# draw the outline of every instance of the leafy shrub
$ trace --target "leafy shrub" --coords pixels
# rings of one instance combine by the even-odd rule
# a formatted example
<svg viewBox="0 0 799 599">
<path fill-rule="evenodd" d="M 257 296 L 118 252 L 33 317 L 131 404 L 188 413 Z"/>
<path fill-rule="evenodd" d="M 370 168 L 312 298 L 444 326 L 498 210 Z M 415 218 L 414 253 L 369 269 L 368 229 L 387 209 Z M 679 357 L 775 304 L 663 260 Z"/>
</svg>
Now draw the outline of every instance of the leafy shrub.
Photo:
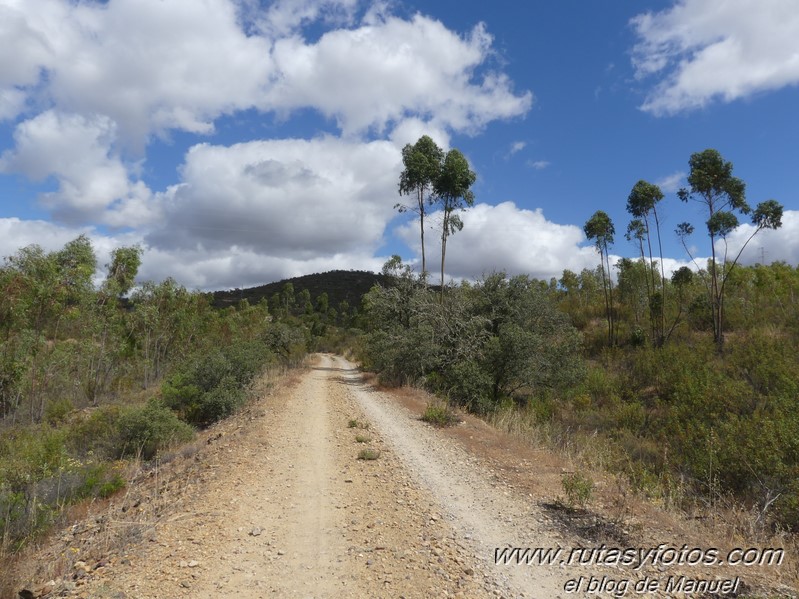
<svg viewBox="0 0 799 599">
<path fill-rule="evenodd" d="M 106 405 L 87 413 L 81 413 L 79 418 L 75 419 L 68 431 L 66 437 L 66 443 L 69 450 L 72 454 L 82 458 L 93 455 L 97 458 L 103 458 L 112 459 L 118 456 L 117 445 L 118 431 L 117 422 L 123 409 L 116 405 Z"/>
<path fill-rule="evenodd" d="M 189 422 L 199 426 L 206 427 L 235 413 L 245 401 L 246 397 L 243 389 L 232 375 L 222 379 L 216 387 L 202 394 L 196 411 Z"/>
<path fill-rule="evenodd" d="M 0 438 L 0 481 L 14 491 L 24 490 L 28 484 L 57 474 L 67 462 L 68 457 L 65 447 L 65 432 L 46 425 L 6 431 Z"/>
<path fill-rule="evenodd" d="M 161 399 L 165 406 L 174 411 L 182 421 L 190 423 L 197 423 L 202 401 L 204 390 L 195 383 L 190 373 L 177 373 L 162 384 L 161 389 Z"/>
<path fill-rule="evenodd" d="M 161 398 L 165 406 L 175 411 L 181 420 L 196 426 L 205 427 L 231 415 L 242 405 L 245 399 L 244 387 L 252 381 L 272 354 L 263 342 L 253 341 L 230 346 L 223 351 L 218 349 L 210 352 L 186 364 L 165 381 L 161 387 Z"/>
<path fill-rule="evenodd" d="M 55 425 L 63 422 L 67 415 L 75 409 L 72 403 L 69 399 L 60 399 L 58 400 L 51 400 L 45 408 L 45 421 L 51 425 Z"/>
<path fill-rule="evenodd" d="M 422 420 L 435 426 L 442 427 L 452 426 L 458 422 L 458 418 L 447 402 L 438 399 L 429 402 L 421 418 Z"/>
<path fill-rule="evenodd" d="M 573 507 L 577 506 L 584 507 L 592 498 L 594 487 L 594 482 L 589 476 L 576 472 L 564 476 L 562 480 L 562 484 L 568 504 Z"/>
<path fill-rule="evenodd" d="M 109 497 L 118 491 L 124 488 L 126 484 L 124 479 L 118 470 L 111 468 L 106 462 L 89 466 L 85 472 L 83 482 L 76 496 L 83 497 L 91 497 L 98 496 L 104 498 Z"/>
<path fill-rule="evenodd" d="M 228 375 L 233 377 L 239 386 L 244 386 L 250 383 L 253 378 L 259 373 L 272 354 L 263 342 L 256 341 L 232 344 L 225 352 L 225 356 L 228 362 Z"/>
<path fill-rule="evenodd" d="M 131 408 L 123 412 L 120 416 L 117 424 L 118 428 L 117 453 L 119 457 L 126 457 L 140 455 L 144 459 L 150 460 L 163 450 L 175 444 L 188 441 L 194 436 L 194 431 L 190 426 L 183 422 L 168 408 L 159 402 L 151 400 L 146 406 Z"/>
</svg>

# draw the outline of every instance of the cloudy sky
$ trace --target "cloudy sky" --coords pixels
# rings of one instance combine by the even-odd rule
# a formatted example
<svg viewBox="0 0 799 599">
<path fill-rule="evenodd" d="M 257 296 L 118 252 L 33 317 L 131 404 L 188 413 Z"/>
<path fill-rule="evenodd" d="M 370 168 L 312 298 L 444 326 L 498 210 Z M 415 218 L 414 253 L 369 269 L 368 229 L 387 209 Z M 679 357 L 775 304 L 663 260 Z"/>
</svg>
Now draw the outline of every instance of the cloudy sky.
<svg viewBox="0 0 799 599">
<path fill-rule="evenodd" d="M 142 278 L 158 280 L 171 275 L 190 288 L 209 289 L 251 286 L 290 276 L 339 268 L 377 270 L 391 253 L 418 261 L 418 224 L 395 211 L 402 146 L 427 133 L 445 147 L 463 150 L 477 174 L 476 206 L 461 216 L 466 226 L 448 244 L 447 273 L 454 277 L 474 277 L 497 268 L 546 278 L 599 263 L 581 228 L 597 208 L 609 212 L 617 227 L 616 255 L 633 256 L 636 249 L 624 240 L 626 196 L 639 178 L 659 183 L 667 194 L 662 210 L 670 266 L 687 260 L 671 230 L 685 219 L 698 224 L 693 248 L 701 256 L 710 253 L 697 206 L 679 203 L 674 192 L 685 183 L 690 153 L 716 147 L 746 182 L 750 204 L 774 197 L 786 207 L 783 229 L 758 235 L 746 259 L 799 263 L 799 5 L 793 0 L 470 1 L 247 0 L 0 0 L 0 256 L 35 242 L 51 250 L 84 232 L 92 238 L 102 263 L 115 246 L 139 244 L 145 249 Z M 435 213 L 428 234 L 428 257 L 437 254 Z M 749 232 L 745 226 L 733 236 L 732 245 Z"/>
</svg>

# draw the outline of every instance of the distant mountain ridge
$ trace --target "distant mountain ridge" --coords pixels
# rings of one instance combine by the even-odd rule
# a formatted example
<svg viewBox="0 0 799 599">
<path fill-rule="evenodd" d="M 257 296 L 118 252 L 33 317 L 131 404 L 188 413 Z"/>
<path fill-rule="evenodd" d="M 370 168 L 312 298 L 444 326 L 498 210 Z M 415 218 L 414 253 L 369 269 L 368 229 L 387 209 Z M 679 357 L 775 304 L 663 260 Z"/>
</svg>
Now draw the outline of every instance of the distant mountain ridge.
<svg viewBox="0 0 799 599">
<path fill-rule="evenodd" d="M 327 272 L 311 274 L 282 280 L 255 287 L 212 292 L 212 304 L 216 307 L 222 308 L 234 305 L 246 298 L 250 304 L 255 304 L 280 292 L 287 283 L 292 283 L 295 293 L 300 293 L 304 288 L 308 290 L 313 301 L 323 293 L 327 293 L 330 307 L 337 308 L 342 301 L 346 301 L 352 307 L 360 308 L 362 298 L 376 283 L 385 284 L 387 279 L 385 275 L 375 273 L 367 271 L 349 270 L 335 270 Z"/>
</svg>

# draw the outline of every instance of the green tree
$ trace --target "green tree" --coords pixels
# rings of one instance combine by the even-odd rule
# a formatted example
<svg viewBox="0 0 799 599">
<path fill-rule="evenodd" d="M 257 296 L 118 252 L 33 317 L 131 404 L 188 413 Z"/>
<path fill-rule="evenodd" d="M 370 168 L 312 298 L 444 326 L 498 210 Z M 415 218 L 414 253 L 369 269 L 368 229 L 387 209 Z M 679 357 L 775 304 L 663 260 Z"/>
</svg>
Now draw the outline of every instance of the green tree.
<svg viewBox="0 0 799 599">
<path fill-rule="evenodd" d="M 632 189 L 627 202 L 627 210 L 635 219 L 628 229 L 628 240 L 632 234 L 638 241 L 643 255 L 643 240 L 647 242 L 649 257 L 649 273 L 651 280 L 651 285 L 647 285 L 651 324 L 654 344 L 661 347 L 664 342 L 665 328 L 665 305 L 666 301 L 665 272 L 664 268 L 657 205 L 664 197 L 660 188 L 656 185 L 640 179 Z M 659 260 L 661 271 L 661 276 L 656 278 L 656 268 L 653 256 L 650 219 L 654 220 L 655 230 L 659 251 Z"/>
<path fill-rule="evenodd" d="M 441 207 L 443 214 L 441 245 L 441 301 L 443 302 L 445 281 L 444 276 L 447 238 L 463 228 L 463 223 L 456 212 L 461 211 L 474 204 L 474 195 L 470 188 L 476 182 L 476 174 L 470 170 L 468 162 L 461 152 L 456 149 L 451 149 L 446 155 L 439 176 L 435 182 L 434 188 L 436 199 Z"/>
<path fill-rule="evenodd" d="M 286 282 L 283 286 L 280 297 L 282 306 L 287 316 L 290 316 L 293 312 L 296 300 L 295 292 L 293 284 L 290 282 Z"/>
<path fill-rule="evenodd" d="M 711 307 L 714 338 L 719 352 L 723 351 L 724 339 L 724 303 L 725 285 L 729 276 L 749 242 L 761 229 L 777 229 L 782 225 L 783 206 L 774 200 L 762 201 L 753 212 L 745 200 L 745 183 L 732 174 L 733 166 L 731 162 L 725 161 L 717 150 L 708 149 L 692 155 L 689 161 L 690 171 L 688 181 L 690 188 L 680 190 L 678 194 L 682 201 L 694 200 L 701 204 L 707 212 L 708 217 L 706 225 L 711 244 L 711 257 L 708 269 L 709 274 L 705 281 Z M 740 225 L 737 214 L 752 214 L 753 231 L 731 261 L 728 253 L 727 237 Z M 678 225 L 677 233 L 690 257 L 695 260 L 687 245 L 687 238 L 695 229 L 688 221 Z M 723 243 L 723 254 L 718 257 L 716 245 L 719 240 Z"/>
<path fill-rule="evenodd" d="M 596 249 L 600 254 L 600 259 L 602 274 L 602 279 L 606 310 L 606 317 L 608 324 L 608 342 L 611 346 L 615 344 L 615 330 L 613 296 L 613 287 L 609 259 L 609 248 L 614 242 L 615 228 L 609 216 L 602 210 L 596 212 L 584 225 L 584 231 L 588 240 L 594 240 Z"/>
<path fill-rule="evenodd" d="M 400 176 L 399 187 L 400 195 L 415 195 L 415 203 L 409 206 L 401 203 L 396 204 L 395 208 L 401 213 L 409 211 L 419 215 L 422 265 L 422 278 L 426 285 L 427 278 L 424 233 L 424 222 L 426 211 L 426 206 L 430 201 L 430 195 L 441 170 L 444 153 L 429 136 L 424 135 L 414 145 L 408 144 L 402 149 L 402 158 L 405 168 Z"/>
<path fill-rule="evenodd" d="M 121 296 L 129 292 L 132 288 L 140 266 L 141 262 L 142 249 L 138 246 L 115 248 L 111 254 L 111 262 L 107 267 L 108 270 L 105 285 L 106 289 L 115 295 Z"/>
</svg>

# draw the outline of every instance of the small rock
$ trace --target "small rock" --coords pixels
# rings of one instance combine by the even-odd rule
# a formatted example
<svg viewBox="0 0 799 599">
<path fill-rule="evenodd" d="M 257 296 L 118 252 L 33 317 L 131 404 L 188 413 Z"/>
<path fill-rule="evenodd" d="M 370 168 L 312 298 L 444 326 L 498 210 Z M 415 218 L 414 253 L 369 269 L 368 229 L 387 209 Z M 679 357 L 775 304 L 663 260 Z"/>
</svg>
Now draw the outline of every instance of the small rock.
<svg viewBox="0 0 799 599">
<path fill-rule="evenodd" d="M 199 562 L 195 560 L 192 560 L 188 562 L 188 567 L 191 568 L 197 567 L 199 564 Z"/>
<path fill-rule="evenodd" d="M 260 528 L 256 527 L 250 531 L 250 536 L 260 536 L 262 532 L 262 531 Z"/>
</svg>

